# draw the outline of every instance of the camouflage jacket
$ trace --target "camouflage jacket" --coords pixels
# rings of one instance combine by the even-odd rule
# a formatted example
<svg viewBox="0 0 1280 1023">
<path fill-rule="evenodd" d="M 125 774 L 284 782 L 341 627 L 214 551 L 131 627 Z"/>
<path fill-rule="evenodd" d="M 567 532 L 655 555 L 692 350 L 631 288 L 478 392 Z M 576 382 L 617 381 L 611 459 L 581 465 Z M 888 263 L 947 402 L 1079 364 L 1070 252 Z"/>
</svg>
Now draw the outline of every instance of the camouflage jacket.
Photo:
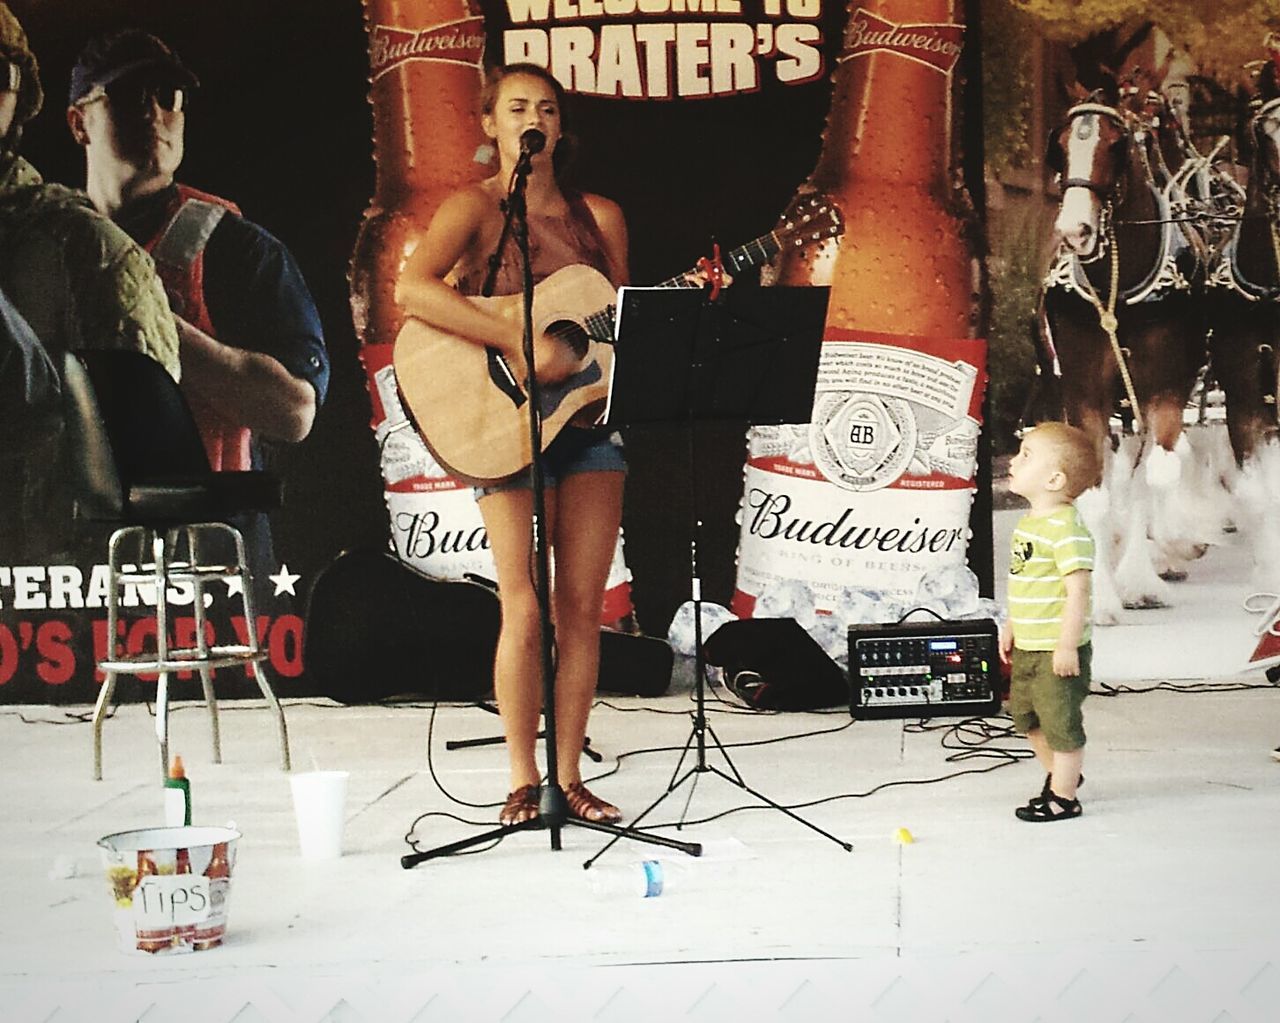
<svg viewBox="0 0 1280 1023">
<path fill-rule="evenodd" d="M 7 164 L 0 158 L 0 285 L 56 362 L 63 351 L 90 348 L 140 350 L 162 364 L 177 379 L 179 375 L 178 334 L 165 294 L 150 257 L 110 220 L 96 212 L 85 194 L 56 184 L 46 184 L 31 164 L 16 155 Z"/>
</svg>

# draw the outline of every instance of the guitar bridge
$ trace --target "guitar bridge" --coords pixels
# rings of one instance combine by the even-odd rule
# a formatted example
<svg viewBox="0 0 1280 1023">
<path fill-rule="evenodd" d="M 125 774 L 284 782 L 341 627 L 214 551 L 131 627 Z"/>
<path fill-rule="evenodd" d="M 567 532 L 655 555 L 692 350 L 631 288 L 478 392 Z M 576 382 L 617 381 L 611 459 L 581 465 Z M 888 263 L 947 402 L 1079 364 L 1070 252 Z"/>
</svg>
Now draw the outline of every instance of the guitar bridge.
<svg viewBox="0 0 1280 1023">
<path fill-rule="evenodd" d="M 495 387 L 508 397 L 516 408 L 521 408 L 527 400 L 527 396 L 504 358 L 496 349 L 486 347 L 489 369 L 489 375 Z"/>
</svg>

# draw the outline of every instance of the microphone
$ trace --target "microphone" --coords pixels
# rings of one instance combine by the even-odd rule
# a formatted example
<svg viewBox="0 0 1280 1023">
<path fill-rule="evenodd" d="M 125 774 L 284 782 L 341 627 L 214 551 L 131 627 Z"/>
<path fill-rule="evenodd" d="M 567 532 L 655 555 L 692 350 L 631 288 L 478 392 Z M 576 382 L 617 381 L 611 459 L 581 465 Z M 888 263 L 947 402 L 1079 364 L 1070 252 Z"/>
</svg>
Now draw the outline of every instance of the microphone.
<svg viewBox="0 0 1280 1023">
<path fill-rule="evenodd" d="M 546 146 L 546 135 L 537 129 L 529 128 L 520 137 L 520 154 L 531 156 L 541 152 Z"/>
</svg>

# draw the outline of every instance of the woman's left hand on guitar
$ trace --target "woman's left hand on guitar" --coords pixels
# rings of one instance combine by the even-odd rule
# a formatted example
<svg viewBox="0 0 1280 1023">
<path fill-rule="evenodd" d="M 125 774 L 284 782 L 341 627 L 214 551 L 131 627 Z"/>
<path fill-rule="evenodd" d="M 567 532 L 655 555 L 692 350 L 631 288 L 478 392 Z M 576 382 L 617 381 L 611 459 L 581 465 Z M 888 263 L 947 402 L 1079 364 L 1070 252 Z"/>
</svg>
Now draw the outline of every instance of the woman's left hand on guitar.
<svg viewBox="0 0 1280 1023">
<path fill-rule="evenodd" d="M 695 286 L 710 288 L 710 298 L 714 300 L 718 298 L 720 290 L 732 284 L 732 276 L 725 271 L 718 242 L 713 244 L 712 255 L 698 260 L 695 270 L 685 275 L 685 279 Z"/>
<path fill-rule="evenodd" d="M 700 287 L 714 286 L 713 274 L 707 268 L 700 267 L 683 275 L 685 280 L 694 285 Z M 720 281 L 720 287 L 730 287 L 733 283 L 733 276 L 726 270 L 721 269 L 719 273 Z"/>
</svg>

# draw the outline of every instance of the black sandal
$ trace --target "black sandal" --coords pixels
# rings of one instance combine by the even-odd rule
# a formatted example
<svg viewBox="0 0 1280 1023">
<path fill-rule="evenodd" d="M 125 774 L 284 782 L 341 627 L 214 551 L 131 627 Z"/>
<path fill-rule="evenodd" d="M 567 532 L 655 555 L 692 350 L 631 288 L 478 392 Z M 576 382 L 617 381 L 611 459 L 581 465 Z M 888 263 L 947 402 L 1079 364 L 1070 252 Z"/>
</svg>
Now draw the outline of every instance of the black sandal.
<svg viewBox="0 0 1280 1023">
<path fill-rule="evenodd" d="M 1043 822 L 1063 820 L 1079 817 L 1084 813 L 1078 799 L 1065 799 L 1050 791 L 1047 796 L 1031 800 L 1026 806 L 1016 808 L 1015 813 L 1018 819 L 1029 822 Z"/>
<path fill-rule="evenodd" d="M 1047 774 L 1042 788 L 1037 796 L 1033 797 L 1028 801 L 1028 805 L 1033 802 L 1047 798 L 1051 791 L 1052 774 Z M 1077 789 L 1082 786 L 1085 780 L 1083 774 L 1080 774 L 1077 783 Z"/>
</svg>

